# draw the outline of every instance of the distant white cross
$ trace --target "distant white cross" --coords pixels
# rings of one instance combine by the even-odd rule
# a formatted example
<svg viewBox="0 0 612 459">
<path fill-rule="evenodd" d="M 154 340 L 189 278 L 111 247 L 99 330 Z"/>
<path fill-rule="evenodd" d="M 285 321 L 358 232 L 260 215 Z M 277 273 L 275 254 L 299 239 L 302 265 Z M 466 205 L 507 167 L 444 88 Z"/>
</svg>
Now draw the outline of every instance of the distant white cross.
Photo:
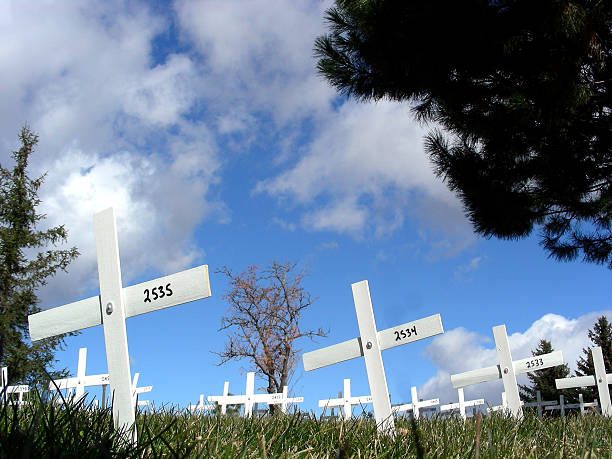
<svg viewBox="0 0 612 459">
<path fill-rule="evenodd" d="M 278 394 L 266 394 L 271 396 L 267 402 L 268 405 L 281 404 L 281 413 L 286 414 L 288 409 L 288 405 L 293 404 L 302 403 L 305 399 L 302 397 L 288 397 L 288 386 L 283 386 L 283 392 Z"/>
<path fill-rule="evenodd" d="M 141 394 L 151 392 L 154 386 L 147 386 L 139 387 L 137 386 L 140 374 L 141 373 L 135 373 L 132 383 L 132 390 L 133 398 L 132 403 L 136 406 L 149 406 L 150 403 L 149 400 L 139 400 L 138 397 Z"/>
<path fill-rule="evenodd" d="M 560 399 L 559 403 L 554 402 L 556 403 L 554 405 L 550 405 L 545 407 L 545 410 L 549 411 L 556 410 L 560 410 L 560 414 L 563 419 L 565 416 L 565 411 L 567 407 L 564 400 L 564 395 L 560 395 Z"/>
<path fill-rule="evenodd" d="M 132 402 L 131 379 L 125 319 L 131 317 L 209 297 L 210 293 L 208 270 L 206 265 L 129 287 L 124 288 L 122 284 L 114 209 L 110 208 L 94 215 L 94 223 L 100 290 L 100 295 L 55 308 L 43 311 L 28 317 L 30 336 L 33 341 L 102 324 L 104 329 L 107 364 L 110 380 L 111 397 L 113 401 L 113 417 L 115 425 L 131 430 L 135 420 L 135 410 Z M 134 429 L 132 438 L 136 439 L 136 433 Z"/>
<path fill-rule="evenodd" d="M 194 405 L 190 403 L 188 407 L 189 411 L 193 413 L 198 412 L 209 411 L 213 409 L 213 405 L 211 405 L 207 403 L 205 403 L 203 394 L 200 394 L 200 397 L 198 403 Z"/>
<path fill-rule="evenodd" d="M 512 416 L 519 418 L 523 416 L 516 375 L 543 369 L 563 364 L 562 352 L 558 351 L 514 361 L 512 359 L 505 325 L 493 326 L 493 332 L 498 360 L 498 365 L 470 371 L 451 376 L 451 384 L 456 388 L 495 380 L 502 379 L 507 400 L 506 405 Z"/>
<path fill-rule="evenodd" d="M 465 421 L 467 417 L 466 412 L 466 408 L 485 404 L 485 399 L 477 399 L 473 400 L 465 401 L 463 388 L 458 388 L 458 403 L 453 403 L 447 404 L 440 406 L 440 413 L 447 412 L 447 411 L 451 412 L 458 409 L 461 416 Z"/>
<path fill-rule="evenodd" d="M 565 407 L 567 409 L 574 409 L 579 408 L 582 416 L 586 413 L 585 409 L 590 407 L 597 413 L 599 409 L 599 404 L 597 399 L 593 402 L 585 403 L 583 398 L 583 394 L 579 394 L 579 402 L 572 404 L 566 404 Z"/>
<path fill-rule="evenodd" d="M 522 403 L 522 407 L 537 407 L 538 415 L 539 418 L 542 418 L 543 412 L 543 407 L 547 410 L 549 409 L 548 407 L 554 406 L 559 403 L 556 401 L 542 401 L 541 396 L 541 392 L 536 390 L 536 402 L 526 402 Z"/>
<path fill-rule="evenodd" d="M 377 332 L 368 283 L 366 280 L 352 284 L 352 289 L 360 337 L 334 345 L 303 354 L 303 362 L 305 370 L 309 371 L 359 357 L 364 358 L 378 432 L 395 435 L 395 425 L 391 410 L 391 406 L 382 357 L 381 351 L 443 333 L 441 319 L 439 314 Z"/>
<path fill-rule="evenodd" d="M 229 389 L 229 382 L 226 381 L 224 385 L 224 394 L 221 396 L 208 396 L 207 400 L 210 402 L 216 402 L 221 406 L 222 414 L 225 414 L 227 404 L 228 405 L 244 405 L 244 417 L 250 418 L 253 414 L 254 403 L 266 403 L 271 404 L 278 403 L 282 403 L 283 397 L 283 393 L 267 394 L 269 393 L 255 394 L 254 391 L 254 382 L 255 372 L 247 372 L 245 395 L 228 395 Z M 299 401 L 303 401 L 303 397 L 298 397 L 302 400 Z"/>
<path fill-rule="evenodd" d="M 85 388 L 91 386 L 103 386 L 109 384 L 109 374 L 100 374 L 87 376 L 86 373 L 87 348 L 80 348 L 79 352 L 77 370 L 77 376 L 62 379 L 54 380 L 49 383 L 49 391 L 69 389 L 69 392 L 66 397 L 72 398 L 73 396 L 75 401 L 78 401 L 84 397 L 85 393 Z"/>
<path fill-rule="evenodd" d="M 23 394 L 28 393 L 29 391 L 29 386 L 27 385 L 8 386 L 8 367 L 2 367 L 0 371 L 0 393 L 2 397 L 2 402 L 8 404 L 23 405 L 29 403 L 23 400 Z M 13 400 L 8 397 L 8 394 L 14 394 L 18 394 L 18 400 Z"/>
<path fill-rule="evenodd" d="M 329 408 L 333 410 L 335 408 L 342 408 L 344 419 L 347 420 L 351 419 L 352 415 L 352 405 L 358 405 L 362 406 L 366 404 L 372 403 L 372 396 L 351 396 L 351 389 L 350 378 L 345 378 L 343 384 L 343 392 L 339 398 L 326 399 L 318 401 L 318 406 L 325 409 Z"/>
<path fill-rule="evenodd" d="M 419 419 L 420 415 L 420 410 L 424 408 L 433 407 L 438 406 L 440 402 L 438 398 L 427 400 L 418 400 L 417 389 L 414 385 L 411 388 L 411 403 L 404 404 L 400 404 L 392 406 L 392 413 L 399 413 L 408 411 L 412 411 L 414 419 Z"/>
<path fill-rule="evenodd" d="M 597 386 L 598 390 L 600 404 L 603 416 L 612 417 L 612 407 L 608 385 L 612 383 L 612 374 L 606 374 L 605 364 L 603 359 L 603 355 L 601 347 L 593 347 L 591 350 L 593 362 L 595 369 L 595 375 L 555 379 L 556 389 L 565 389 L 592 386 Z"/>
</svg>

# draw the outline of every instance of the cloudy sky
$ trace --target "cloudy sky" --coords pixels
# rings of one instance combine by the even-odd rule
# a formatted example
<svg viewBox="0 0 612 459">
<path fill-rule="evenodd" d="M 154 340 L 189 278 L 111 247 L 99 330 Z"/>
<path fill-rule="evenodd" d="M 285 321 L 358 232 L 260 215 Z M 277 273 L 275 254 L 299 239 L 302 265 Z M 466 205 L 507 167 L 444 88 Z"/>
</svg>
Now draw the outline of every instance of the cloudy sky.
<svg viewBox="0 0 612 459">
<path fill-rule="evenodd" d="M 290 260 L 309 270 L 304 286 L 318 299 L 304 318 L 304 328 L 329 328 L 328 338 L 298 343 L 305 352 L 355 337 L 357 329 L 350 284 L 367 278 L 379 330 L 440 312 L 446 333 L 439 337 L 385 351 L 384 356 L 392 402 L 409 401 L 411 385 L 418 386 L 421 396 L 456 400 L 448 374 L 495 364 L 491 326 L 506 324 L 514 357 L 525 358 L 541 338 L 550 339 L 571 366 L 588 342 L 586 332 L 601 313 L 612 317 L 610 271 L 602 267 L 549 260 L 539 247 L 537 237 L 519 241 L 484 240 L 474 235 L 457 199 L 434 177 L 421 140 L 428 127 L 415 124 L 406 105 L 394 103 L 361 104 L 339 97 L 316 72 L 312 41 L 325 31 L 324 12 L 332 2 L 307 0 L 191 0 L 146 2 L 111 0 L 105 2 L 51 1 L 26 2 L 6 0 L 0 3 L 0 66 L 3 82 L 0 86 L 0 161 L 7 167 L 21 127 L 26 121 L 41 138 L 30 168 L 31 175 L 48 173 L 40 193 L 47 226 L 64 224 L 81 255 L 65 275 L 56 276 L 40 294 L 43 308 L 56 306 L 98 294 L 92 215 L 112 205 L 117 215 L 123 280 L 125 286 L 206 263 L 211 269 L 212 298 L 128 320 L 128 338 L 133 371 L 141 372 L 141 384 L 155 386 L 151 396 L 156 402 L 185 405 L 203 395 L 219 394 L 226 379 L 233 393 L 243 392 L 248 361 L 219 367 L 213 351 L 221 351 L 225 337 L 217 331 L 226 306 L 221 297 L 228 287 L 222 275 L 213 272 L 224 265 L 238 273 L 250 265 L 266 266 L 273 260 Z M 306 398 L 304 409 L 315 409 L 318 399 L 335 395 L 345 378 L 351 378 L 354 395 L 369 392 L 363 361 L 357 360 L 308 373 L 299 368 L 292 381 L 291 391 Z M 59 354 L 60 364 L 75 371 L 79 346 L 89 348 L 88 374 L 106 371 L 102 330 L 99 326 L 67 341 L 67 349 Z M 500 403 L 501 383 L 469 387 L 465 395 Z"/>
</svg>

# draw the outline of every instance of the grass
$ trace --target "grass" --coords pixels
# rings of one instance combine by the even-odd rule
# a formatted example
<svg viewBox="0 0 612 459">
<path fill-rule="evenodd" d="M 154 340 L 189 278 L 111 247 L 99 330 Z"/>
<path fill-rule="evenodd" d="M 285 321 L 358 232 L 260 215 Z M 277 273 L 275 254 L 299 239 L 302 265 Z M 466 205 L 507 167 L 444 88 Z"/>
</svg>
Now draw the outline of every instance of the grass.
<svg viewBox="0 0 612 459">
<path fill-rule="evenodd" d="M 393 438 L 377 435 L 374 421 L 359 418 L 348 422 L 336 421 L 321 421 L 310 415 L 300 414 L 248 419 L 232 416 L 195 416 L 184 410 L 167 408 L 137 415 L 138 446 L 125 442 L 123 433 L 114 431 L 109 411 L 78 403 L 62 407 L 39 401 L 21 408 L 0 406 L 0 458 L 38 457 L 85 458 L 178 458 L 189 457 L 252 458 L 287 458 L 326 457 L 330 458 L 405 457 L 492 457 L 559 457 L 612 457 L 612 419 L 594 416 L 539 419 L 529 412 L 521 422 L 500 414 L 464 422 L 459 418 L 436 418 L 413 421 L 400 419 L 396 420 L 397 436 Z"/>
</svg>

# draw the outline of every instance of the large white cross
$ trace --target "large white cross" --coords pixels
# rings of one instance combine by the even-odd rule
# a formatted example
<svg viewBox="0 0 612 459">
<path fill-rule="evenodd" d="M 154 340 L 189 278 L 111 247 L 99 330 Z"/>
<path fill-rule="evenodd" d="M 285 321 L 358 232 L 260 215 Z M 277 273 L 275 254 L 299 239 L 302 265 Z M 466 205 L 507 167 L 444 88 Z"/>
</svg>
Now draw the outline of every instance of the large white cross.
<svg viewBox="0 0 612 459">
<path fill-rule="evenodd" d="M 224 392 L 222 396 L 208 396 L 207 400 L 211 402 L 216 402 L 221 406 L 222 414 L 225 414 L 227 404 L 228 405 L 244 405 L 244 417 L 251 417 L 253 413 L 253 408 L 255 403 L 266 403 L 271 404 L 278 403 L 282 403 L 283 397 L 283 393 L 277 393 L 271 394 L 267 393 L 257 394 L 254 393 L 254 382 L 255 372 L 247 372 L 245 395 L 228 395 L 229 387 L 229 382 L 226 381 L 224 385 Z"/>
<path fill-rule="evenodd" d="M 103 325 L 113 412 L 114 425 L 132 430 L 135 419 L 135 408 L 132 403 L 131 378 L 125 320 L 130 317 L 205 298 L 211 296 L 207 265 L 205 265 L 150 281 L 124 288 L 122 284 L 115 217 L 113 209 L 110 208 L 94 215 L 94 224 L 100 291 L 100 295 L 55 308 L 43 311 L 28 317 L 30 336 L 33 341 L 98 325 Z M 134 429 L 134 440 L 137 435 Z"/>
<path fill-rule="evenodd" d="M 593 362 L 595 370 L 595 375 L 555 379 L 556 389 L 565 389 L 592 386 L 597 386 L 598 390 L 600 404 L 603 416 L 612 417 L 612 407 L 608 385 L 612 383 L 612 374 L 606 374 L 605 364 L 603 359 L 603 355 L 601 347 L 593 347 L 591 350 Z"/>
<path fill-rule="evenodd" d="M 470 385 L 502 379 L 507 401 L 507 408 L 513 416 L 519 418 L 523 416 L 516 375 L 543 369 L 563 364 L 562 352 L 558 351 L 514 361 L 512 359 L 505 325 L 493 326 L 493 332 L 499 365 L 497 365 L 450 376 L 454 388 L 464 387 Z"/>
<path fill-rule="evenodd" d="M 333 410 L 335 408 L 342 408 L 343 410 L 345 420 L 351 419 L 352 415 L 352 405 L 358 405 L 362 406 L 373 402 L 371 395 L 365 396 L 351 396 L 351 388 L 350 379 L 346 378 L 343 382 L 343 393 L 339 393 L 339 397 L 334 399 L 334 398 L 322 400 L 318 400 L 318 406 L 325 409 L 329 408 Z"/>
<path fill-rule="evenodd" d="M 419 419 L 420 415 L 420 409 L 438 406 L 440 402 L 438 398 L 426 400 L 418 400 L 417 389 L 414 385 L 411 388 L 411 403 L 404 404 L 400 404 L 392 406 L 392 413 L 399 413 L 408 411 L 412 411 L 414 419 Z"/>
<path fill-rule="evenodd" d="M 485 404 L 485 399 L 478 399 L 466 401 L 464 395 L 464 388 L 458 388 L 458 403 L 453 403 L 442 405 L 440 407 L 440 413 L 447 412 L 447 411 L 451 412 L 458 409 L 460 414 L 461 418 L 465 420 L 467 419 L 466 411 L 466 407 L 471 407 Z"/>
<path fill-rule="evenodd" d="M 395 435 L 395 427 L 383 363 L 381 351 L 394 347 L 443 333 L 441 318 L 438 314 L 377 332 L 368 283 L 366 280 L 352 284 L 352 289 L 360 337 L 334 345 L 303 354 L 303 362 L 305 370 L 309 371 L 358 357 L 364 357 L 366 369 L 378 432 Z"/>
<path fill-rule="evenodd" d="M 2 367 L 0 371 L 0 393 L 2 398 L 2 402 L 11 404 L 22 405 L 27 404 L 27 402 L 23 400 L 23 394 L 28 393 L 29 391 L 29 386 L 27 385 L 8 386 L 8 367 Z M 12 394 L 14 393 L 18 394 L 18 400 L 12 400 L 7 397 L 8 394 Z"/>
</svg>

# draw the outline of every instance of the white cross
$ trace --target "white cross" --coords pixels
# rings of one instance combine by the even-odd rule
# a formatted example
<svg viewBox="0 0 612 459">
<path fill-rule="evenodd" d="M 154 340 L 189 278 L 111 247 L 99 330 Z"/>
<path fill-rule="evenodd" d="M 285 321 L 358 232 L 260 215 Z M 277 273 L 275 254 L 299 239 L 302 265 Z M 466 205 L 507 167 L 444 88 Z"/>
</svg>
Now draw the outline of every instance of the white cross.
<svg viewBox="0 0 612 459">
<path fill-rule="evenodd" d="M 557 351 L 547 354 L 529 357 L 524 359 L 512 361 L 505 324 L 493 327 L 493 332 L 499 365 L 497 365 L 450 376 L 453 388 L 458 388 L 479 383 L 502 379 L 507 400 L 507 408 L 514 417 L 519 418 L 523 416 L 516 375 L 559 365 L 563 365 L 562 351 Z"/>
<path fill-rule="evenodd" d="M 100 295 L 55 308 L 43 311 L 28 317 L 31 341 L 36 341 L 45 338 L 102 324 L 104 329 L 105 346 L 113 405 L 113 417 L 115 425 L 131 430 L 135 420 L 134 408 L 132 404 L 131 379 L 125 319 L 134 316 L 208 297 L 211 295 L 208 274 L 208 267 L 205 265 L 175 274 L 129 287 L 123 288 L 122 284 L 115 218 L 113 208 L 94 214 L 94 225 L 100 289 Z"/>
<path fill-rule="evenodd" d="M 441 319 L 439 314 L 377 332 L 368 283 L 366 280 L 352 284 L 352 289 L 360 337 L 304 354 L 303 361 L 305 370 L 309 371 L 358 357 L 364 357 L 366 369 L 378 432 L 395 435 L 395 425 L 391 410 L 391 406 L 381 352 L 387 349 L 443 333 Z"/>
<path fill-rule="evenodd" d="M 557 401 L 542 401 L 541 396 L 541 392 L 536 390 L 536 402 L 528 402 L 522 403 L 522 406 L 527 407 L 537 407 L 538 415 L 539 418 L 542 418 L 543 411 L 543 407 L 552 406 L 557 405 Z M 548 407 L 544 409 L 549 409 Z"/>
<path fill-rule="evenodd" d="M 133 405 L 138 406 L 149 406 L 150 403 L 149 400 L 138 400 L 138 396 L 139 394 L 151 392 L 154 386 L 149 386 L 137 387 L 139 377 L 141 373 L 135 373 L 132 384 L 132 392 L 133 396 L 132 401 Z"/>
<path fill-rule="evenodd" d="M 583 415 L 585 414 L 585 408 L 591 407 L 596 411 L 594 412 L 598 412 L 599 406 L 598 400 L 589 403 L 585 403 L 583 398 L 583 394 L 579 394 L 579 402 L 574 404 L 569 404 L 565 405 L 566 410 L 567 409 L 572 409 L 579 408 L 582 416 Z"/>
<path fill-rule="evenodd" d="M 267 401 L 268 405 L 279 404 L 281 405 L 281 412 L 285 415 L 287 412 L 288 405 L 292 404 L 301 403 L 305 400 L 303 397 L 288 397 L 288 386 L 283 386 L 283 392 L 278 394 L 268 394 L 271 398 Z"/>
<path fill-rule="evenodd" d="M 224 385 L 224 392 L 222 396 L 208 396 L 207 400 L 211 402 L 217 402 L 221 407 L 222 414 L 225 414 L 227 405 L 244 405 L 244 417 L 248 418 L 252 416 L 255 403 L 266 403 L 270 404 L 277 403 L 282 403 L 283 393 L 267 394 L 269 393 L 257 394 L 254 393 L 254 382 L 255 372 L 248 372 L 246 380 L 246 389 L 244 395 L 228 395 L 229 387 L 229 382 L 226 381 Z"/>
<path fill-rule="evenodd" d="M 420 409 L 438 406 L 440 402 L 438 398 L 434 399 L 427 400 L 423 400 L 419 401 L 417 393 L 417 389 L 414 385 L 411 388 L 411 403 L 403 404 L 396 405 L 392 406 L 392 413 L 399 413 L 408 411 L 412 411 L 414 419 L 419 419 L 420 415 Z"/>
<path fill-rule="evenodd" d="M 448 411 L 452 412 L 453 411 L 459 409 L 460 416 L 465 420 L 467 419 L 466 411 L 466 407 L 471 407 L 485 404 L 485 399 L 477 399 L 473 400 L 465 401 L 463 388 L 458 388 L 458 403 L 452 403 L 440 406 L 440 412 L 442 413 Z"/>
<path fill-rule="evenodd" d="M 84 397 L 85 393 L 85 387 L 92 386 L 103 386 L 109 384 L 109 374 L 102 374 L 86 376 L 86 370 L 87 348 L 80 348 L 79 352 L 77 370 L 77 376 L 63 379 L 54 380 L 49 383 L 49 391 L 69 389 L 67 396 L 77 401 Z M 73 391 L 70 389 L 76 389 Z"/>
<path fill-rule="evenodd" d="M 318 406 L 325 409 L 329 408 L 333 409 L 337 407 L 339 408 L 343 408 L 344 417 L 345 421 L 351 419 L 352 415 L 352 405 L 358 405 L 362 406 L 366 404 L 373 403 L 372 396 L 351 396 L 350 378 L 345 378 L 343 384 L 343 393 L 339 393 L 339 397 L 335 399 L 318 400 Z"/>
<path fill-rule="evenodd" d="M 595 369 L 595 375 L 555 379 L 556 389 L 565 389 L 592 386 L 597 386 L 602 413 L 602 415 L 608 417 L 612 416 L 612 406 L 609 392 L 608 385 L 612 383 L 612 374 L 606 374 L 605 364 L 603 359 L 603 355 L 601 347 L 593 347 L 591 350 L 593 362 Z"/>
<path fill-rule="evenodd" d="M 546 405 L 545 410 L 549 411 L 556 410 L 560 410 L 560 414 L 563 419 L 565 416 L 565 410 L 567 406 L 564 401 L 564 395 L 560 395 L 560 399 L 559 403 L 554 402 L 556 403 L 553 405 L 547 406 Z"/>
<path fill-rule="evenodd" d="M 29 392 L 29 386 L 27 385 L 8 386 L 8 367 L 2 367 L 0 371 L 0 393 L 2 397 L 2 401 L 5 403 L 18 405 L 19 406 L 29 403 L 23 400 L 23 394 Z M 18 394 L 18 400 L 12 400 L 6 395 L 14 393 Z"/>
<path fill-rule="evenodd" d="M 197 411 L 201 412 L 206 411 L 210 411 L 213 407 L 212 405 L 205 403 L 203 394 L 200 394 L 199 402 L 195 405 L 194 405 L 190 403 L 188 407 L 188 408 L 193 414 Z"/>
</svg>

